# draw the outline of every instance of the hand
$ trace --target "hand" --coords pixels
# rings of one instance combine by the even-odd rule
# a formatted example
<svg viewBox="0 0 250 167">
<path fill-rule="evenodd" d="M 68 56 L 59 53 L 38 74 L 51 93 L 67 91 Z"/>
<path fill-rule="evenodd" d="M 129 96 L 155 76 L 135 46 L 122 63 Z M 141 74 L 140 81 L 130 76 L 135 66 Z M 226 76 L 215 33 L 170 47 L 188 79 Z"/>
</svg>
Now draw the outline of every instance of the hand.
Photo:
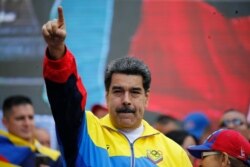
<svg viewBox="0 0 250 167">
<path fill-rule="evenodd" d="M 66 37 L 66 31 L 62 7 L 58 7 L 58 19 L 57 19 L 50 21 L 43 25 L 42 30 L 42 32 L 44 39 L 46 42 L 47 43 L 50 55 L 50 58 L 55 59 L 59 59 L 64 56 L 65 50 L 65 46 L 64 41 Z"/>
</svg>

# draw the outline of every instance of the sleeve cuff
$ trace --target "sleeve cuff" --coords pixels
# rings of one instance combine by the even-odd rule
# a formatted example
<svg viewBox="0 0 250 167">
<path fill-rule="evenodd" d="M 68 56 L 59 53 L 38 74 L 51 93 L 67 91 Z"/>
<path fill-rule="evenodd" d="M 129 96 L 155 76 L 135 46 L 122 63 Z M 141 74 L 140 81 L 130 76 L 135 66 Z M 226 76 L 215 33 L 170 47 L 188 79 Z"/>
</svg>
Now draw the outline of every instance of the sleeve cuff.
<svg viewBox="0 0 250 167">
<path fill-rule="evenodd" d="M 74 74 L 77 75 L 76 68 L 76 64 L 75 59 L 72 53 L 66 47 L 66 51 L 63 57 L 57 60 L 53 60 L 49 58 L 48 53 L 48 49 L 46 49 L 46 52 L 44 60 L 43 69 L 43 74 L 45 78 L 55 82 L 60 82 L 58 83 L 66 82 L 66 81 L 70 75 Z"/>
</svg>

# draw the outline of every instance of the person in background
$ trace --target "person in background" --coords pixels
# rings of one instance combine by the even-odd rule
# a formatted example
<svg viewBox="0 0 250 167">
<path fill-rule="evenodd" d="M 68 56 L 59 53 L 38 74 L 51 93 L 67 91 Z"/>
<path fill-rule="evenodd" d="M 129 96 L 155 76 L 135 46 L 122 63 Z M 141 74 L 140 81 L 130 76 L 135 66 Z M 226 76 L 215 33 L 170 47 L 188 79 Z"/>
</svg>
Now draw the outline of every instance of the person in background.
<svg viewBox="0 0 250 167">
<path fill-rule="evenodd" d="M 35 137 L 42 145 L 47 147 L 50 148 L 51 146 L 51 141 L 49 132 L 44 128 L 36 127 L 35 130 Z"/>
<path fill-rule="evenodd" d="M 183 126 L 184 130 L 185 130 L 194 136 L 198 139 L 199 143 L 202 143 L 212 131 L 210 120 L 208 118 L 204 113 L 200 112 L 193 112 L 195 113 L 191 113 L 184 118 L 183 122 Z"/>
<path fill-rule="evenodd" d="M 188 131 L 182 130 L 173 130 L 167 133 L 164 134 L 169 138 L 173 140 L 178 144 L 184 148 L 184 149 L 188 154 L 190 160 L 194 167 L 195 165 L 196 167 L 195 163 L 195 159 L 187 150 L 188 147 L 192 145 L 195 145 L 199 144 L 198 140 L 192 135 L 187 132 Z"/>
<path fill-rule="evenodd" d="M 43 146 L 35 139 L 34 130 L 35 130 L 34 117 L 34 108 L 32 102 L 28 97 L 20 95 L 15 95 L 9 97 L 4 100 L 3 105 L 3 116 L 2 121 L 8 132 L 0 130 L 0 155 L 1 159 L 0 166 L 4 166 L 8 164 L 16 165 L 24 167 L 31 167 L 35 166 L 46 165 L 52 167 L 62 167 L 62 160 L 59 152 Z"/>
<path fill-rule="evenodd" d="M 43 71 L 48 97 L 56 125 L 59 144 L 66 162 L 67 166 L 87 166 L 104 167 L 119 166 L 123 167 L 131 166 L 164 167 L 169 166 L 178 167 L 190 167 L 192 166 L 186 153 L 180 146 L 152 127 L 143 119 L 145 110 L 147 106 L 149 98 L 151 78 L 151 74 L 147 66 L 141 60 L 131 57 L 124 57 L 113 61 L 106 68 L 104 80 L 105 86 L 107 107 L 109 114 L 102 119 L 98 119 L 92 112 L 85 111 L 87 92 L 82 83 L 77 71 L 76 62 L 73 55 L 65 45 L 66 31 L 63 11 L 60 6 L 58 9 L 58 19 L 50 21 L 43 25 L 43 36 L 48 46 L 44 60 L 44 67 Z"/>
<path fill-rule="evenodd" d="M 220 120 L 220 124 L 219 127 L 222 128 L 226 128 L 236 130 L 240 132 L 241 134 L 247 138 L 247 140 L 250 140 L 250 136 L 249 125 L 248 125 L 246 116 L 241 112 L 237 110 L 232 108 L 225 111 Z"/>
<path fill-rule="evenodd" d="M 201 159 L 201 162 L 200 167 L 249 167 L 250 146 L 248 141 L 238 132 L 234 130 L 226 129 L 219 129 L 211 134 L 205 141 L 204 143 L 200 145 L 192 146 L 188 147 L 188 152 L 189 150 L 190 154 L 197 158 Z"/>
<path fill-rule="evenodd" d="M 107 107 L 103 106 L 105 105 L 98 104 L 96 104 L 92 106 L 91 110 L 95 116 L 99 117 L 97 118 L 102 118 L 106 115 L 108 114 L 108 110 Z"/>
<path fill-rule="evenodd" d="M 154 128 L 163 133 L 164 134 L 165 134 L 173 130 L 179 130 L 181 129 L 181 125 L 180 121 L 179 121 L 173 117 L 172 117 L 168 115 L 159 115 L 156 120 L 155 125 L 154 123 Z"/>
</svg>

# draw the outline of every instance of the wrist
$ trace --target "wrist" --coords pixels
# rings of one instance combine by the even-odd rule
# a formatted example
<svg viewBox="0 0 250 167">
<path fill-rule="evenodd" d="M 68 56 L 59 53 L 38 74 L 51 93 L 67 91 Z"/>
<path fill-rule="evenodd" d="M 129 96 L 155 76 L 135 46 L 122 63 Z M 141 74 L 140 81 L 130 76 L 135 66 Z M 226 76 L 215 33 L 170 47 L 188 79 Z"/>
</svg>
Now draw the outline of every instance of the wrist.
<svg viewBox="0 0 250 167">
<path fill-rule="evenodd" d="M 56 47 L 52 46 L 48 46 L 48 52 L 47 54 L 50 59 L 57 60 L 63 57 L 66 51 L 66 48 L 64 44 L 63 44 L 61 45 L 60 45 Z"/>
</svg>

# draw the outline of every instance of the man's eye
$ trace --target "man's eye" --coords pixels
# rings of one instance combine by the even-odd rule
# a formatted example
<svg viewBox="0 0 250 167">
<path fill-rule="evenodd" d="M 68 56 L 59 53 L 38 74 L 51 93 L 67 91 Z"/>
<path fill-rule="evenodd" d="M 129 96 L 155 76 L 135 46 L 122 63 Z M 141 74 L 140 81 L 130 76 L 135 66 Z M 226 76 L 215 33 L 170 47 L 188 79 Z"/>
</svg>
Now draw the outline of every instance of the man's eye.
<svg viewBox="0 0 250 167">
<path fill-rule="evenodd" d="M 141 92 L 141 91 L 134 90 L 136 91 L 132 91 L 131 94 L 133 97 L 137 97 L 140 96 Z"/>
<path fill-rule="evenodd" d="M 122 90 L 113 90 L 113 94 L 117 94 L 118 95 L 122 93 Z"/>
<path fill-rule="evenodd" d="M 25 118 L 23 117 L 17 117 L 16 120 L 19 120 L 17 121 L 22 120 Z"/>
</svg>

